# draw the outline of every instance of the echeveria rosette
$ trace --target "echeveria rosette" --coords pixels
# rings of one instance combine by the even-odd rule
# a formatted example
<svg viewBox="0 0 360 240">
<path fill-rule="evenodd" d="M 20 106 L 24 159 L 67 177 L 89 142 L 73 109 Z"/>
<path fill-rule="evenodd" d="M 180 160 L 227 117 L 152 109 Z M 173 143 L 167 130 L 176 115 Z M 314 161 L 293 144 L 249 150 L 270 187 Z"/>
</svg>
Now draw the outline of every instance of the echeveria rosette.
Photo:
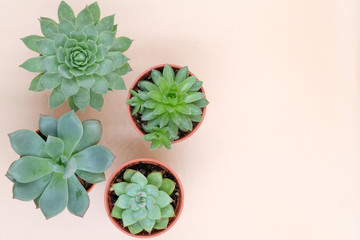
<svg viewBox="0 0 360 240">
<path fill-rule="evenodd" d="M 141 232 L 144 230 L 150 233 L 154 229 L 165 229 L 169 222 L 169 218 L 176 216 L 171 202 L 174 200 L 170 197 L 175 188 L 175 183 L 171 180 L 167 178 L 163 178 L 161 172 L 152 172 L 146 177 L 139 172 L 128 168 L 123 175 L 124 182 L 116 183 L 111 188 L 119 198 L 117 200 L 110 215 L 115 218 L 122 219 L 123 226 L 128 228 L 133 235 Z"/>
<path fill-rule="evenodd" d="M 137 113 L 141 115 L 141 120 L 148 123 L 142 127 L 148 133 L 143 137 L 146 141 L 153 141 L 149 149 L 162 148 L 164 145 L 167 149 L 171 149 L 171 141 L 177 140 L 179 137 L 178 133 L 179 129 L 184 132 L 193 131 L 193 122 L 202 122 L 202 110 L 209 102 L 205 99 L 204 95 L 200 90 L 203 82 L 198 80 L 195 76 L 189 76 L 189 72 L 188 67 L 182 67 L 175 76 L 174 71 L 170 65 L 165 65 L 163 72 L 153 69 L 151 74 L 152 82 L 147 80 L 140 81 L 138 85 L 139 91 L 130 90 L 132 97 L 126 102 L 133 107 L 132 115 Z"/>
<path fill-rule="evenodd" d="M 88 105 L 95 109 L 100 110 L 104 104 L 103 94 L 107 94 L 107 90 L 122 90 L 126 89 L 122 76 L 131 70 L 128 62 L 128 58 L 123 54 L 130 46 L 133 41 L 126 37 L 121 37 L 115 38 L 117 30 L 117 25 L 114 25 L 114 15 L 105 17 L 100 20 L 100 10 L 97 2 L 87 6 L 75 17 L 74 12 L 68 4 L 62 1 L 58 9 L 59 24 L 50 18 L 40 18 L 41 30 L 44 36 L 31 35 L 24 38 L 22 40 L 28 48 L 40 54 L 40 56 L 28 59 L 20 66 L 29 71 L 40 73 L 31 81 L 30 90 L 37 91 L 42 91 L 46 89 L 53 89 L 49 100 L 49 104 L 51 109 L 62 105 L 68 98 L 68 103 L 71 109 L 84 111 Z"/>
<path fill-rule="evenodd" d="M 40 133 L 46 137 L 46 141 L 34 131 L 28 130 L 19 130 L 9 135 L 12 147 L 21 158 L 12 163 L 6 175 L 14 182 L 13 189 L 13 194 L 14 198 L 25 201 L 29 201 L 34 200 L 36 206 L 40 208 L 42 212 L 47 219 L 55 216 L 61 212 L 67 207 L 72 214 L 83 217 L 89 205 L 89 197 L 85 189 L 78 180 L 77 176 L 90 183 L 96 183 L 105 180 L 104 171 L 108 169 L 113 162 L 114 156 L 106 147 L 97 144 L 101 138 L 102 130 L 100 122 L 96 120 L 88 120 L 81 122 L 73 111 L 63 115 L 57 120 L 50 116 L 41 116 L 39 123 Z"/>
</svg>

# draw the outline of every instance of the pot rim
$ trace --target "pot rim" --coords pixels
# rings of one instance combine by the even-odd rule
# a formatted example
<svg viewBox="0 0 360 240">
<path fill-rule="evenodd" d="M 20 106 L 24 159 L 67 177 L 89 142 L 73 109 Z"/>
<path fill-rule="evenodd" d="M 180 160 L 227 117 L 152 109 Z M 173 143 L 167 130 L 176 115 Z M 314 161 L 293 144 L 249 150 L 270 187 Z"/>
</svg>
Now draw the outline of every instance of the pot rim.
<svg viewBox="0 0 360 240">
<path fill-rule="evenodd" d="M 173 169 L 164 163 L 158 160 L 149 158 L 137 158 L 139 159 L 134 159 L 123 164 L 116 169 L 112 174 L 108 180 L 105 188 L 104 197 L 104 203 L 106 212 L 111 222 L 121 231 L 129 236 L 137 238 L 151 238 L 156 237 L 163 234 L 173 227 L 178 220 L 181 215 L 184 205 L 184 192 L 182 184 L 178 176 Z M 176 180 L 179 188 L 179 192 L 181 197 L 178 203 L 178 212 L 176 207 L 175 211 L 179 213 L 177 214 L 172 221 L 167 227 L 167 228 L 159 231 L 155 233 L 152 233 L 148 235 L 136 235 L 132 234 L 117 222 L 111 215 L 111 207 L 109 203 L 109 191 L 113 181 L 116 176 L 120 172 L 124 169 L 128 168 L 140 162 L 145 162 L 143 163 L 149 164 L 158 165 L 166 171 L 170 172 Z"/>
<path fill-rule="evenodd" d="M 184 137 L 178 139 L 171 142 L 171 144 L 173 144 L 181 142 L 189 138 L 190 137 L 197 131 L 204 120 L 206 114 L 206 110 L 207 106 L 205 106 L 202 110 L 202 121 L 198 123 L 194 129 L 188 134 Z M 165 65 L 168 65 L 166 64 L 160 64 L 149 68 L 140 74 L 133 83 L 130 89 L 133 90 L 134 88 L 142 78 L 154 69 L 160 68 L 164 68 Z M 127 112 L 132 124 L 135 129 L 141 136 L 145 135 L 139 128 L 135 123 L 135 122 L 132 116 L 130 106 L 129 104 L 126 104 Z M 169 65 L 174 69 L 179 69 L 182 67 L 181 66 L 173 64 L 168 64 Z M 205 100 L 206 96 L 205 91 L 203 87 L 201 87 L 201 91 L 204 95 Z M 129 90 L 128 95 L 126 100 L 128 100 L 131 98 L 131 94 Z M 196 76 L 190 71 L 189 70 L 189 75 L 192 76 Z M 198 80 L 198 79 L 199 78 L 195 79 Z"/>
</svg>

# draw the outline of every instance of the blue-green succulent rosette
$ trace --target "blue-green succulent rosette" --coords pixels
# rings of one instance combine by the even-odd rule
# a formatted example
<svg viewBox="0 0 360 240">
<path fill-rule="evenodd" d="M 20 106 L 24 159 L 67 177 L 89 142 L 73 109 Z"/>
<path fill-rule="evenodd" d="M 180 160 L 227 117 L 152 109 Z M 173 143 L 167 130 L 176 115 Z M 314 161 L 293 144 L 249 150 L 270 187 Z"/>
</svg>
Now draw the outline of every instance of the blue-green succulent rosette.
<svg viewBox="0 0 360 240">
<path fill-rule="evenodd" d="M 43 214 L 47 219 L 56 216 L 66 208 L 74 215 L 82 217 L 88 209 L 90 201 L 88 194 L 84 186 L 80 183 L 79 178 L 84 180 L 89 183 L 97 183 L 105 180 L 105 176 L 104 172 L 108 169 L 114 160 L 114 156 L 109 149 L 104 146 L 98 144 L 102 134 L 102 128 L 100 122 L 96 120 L 86 120 L 81 122 L 73 110 L 61 116 L 58 120 L 50 116 L 40 116 L 39 127 L 41 135 L 31 130 L 19 130 L 9 134 L 11 145 L 16 153 L 22 157 L 12 163 L 6 175 L 13 183 L 13 198 L 25 201 L 34 201 L 36 206 L 40 208 Z"/>
<path fill-rule="evenodd" d="M 44 36 L 31 35 L 21 39 L 28 48 L 40 54 L 40 56 L 28 59 L 20 66 L 31 72 L 39 73 L 32 81 L 30 85 L 30 90 L 38 92 L 47 89 L 53 89 L 49 101 L 50 109 L 60 106 L 68 99 L 68 103 L 71 109 L 76 111 L 80 108 L 83 112 L 88 105 L 97 110 L 101 110 L 104 103 L 103 94 L 107 94 L 108 90 L 125 90 L 126 88 L 122 76 L 129 72 L 131 69 L 128 63 L 128 59 L 123 53 L 130 47 L 132 40 L 126 37 L 120 37 L 116 38 L 117 25 L 114 25 L 114 15 L 108 16 L 100 19 L 100 11 L 97 1 L 85 7 L 76 17 L 71 7 L 63 1 L 59 5 L 58 12 L 59 24 L 50 18 L 40 17 L 41 30 Z"/>
</svg>

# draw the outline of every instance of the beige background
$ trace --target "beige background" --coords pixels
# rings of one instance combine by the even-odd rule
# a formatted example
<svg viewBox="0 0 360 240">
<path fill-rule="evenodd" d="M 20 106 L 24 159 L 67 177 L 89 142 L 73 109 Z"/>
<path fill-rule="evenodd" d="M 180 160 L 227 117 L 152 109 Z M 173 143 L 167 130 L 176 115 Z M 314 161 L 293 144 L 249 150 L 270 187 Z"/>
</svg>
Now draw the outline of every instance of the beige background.
<svg viewBox="0 0 360 240">
<path fill-rule="evenodd" d="M 115 91 L 105 97 L 105 106 L 101 112 L 88 109 L 78 115 L 83 119 L 95 118 L 102 121 L 104 132 L 101 143 L 109 147 L 117 157 L 113 165 L 106 173 L 108 178 L 117 166 L 134 158 L 149 157 L 158 159 L 170 165 L 182 179 L 186 195 L 184 211 L 178 223 L 167 233 L 157 239 L 322 240 L 360 240 L 360 142 L 359 55 L 360 3 L 356 0 L 205 0 L 201 1 L 189 0 L 174 1 L 166 0 L 99 0 L 103 17 L 115 13 L 119 36 L 124 35 L 136 40 L 127 54 L 134 71 L 124 77 L 128 87 L 141 72 L 154 65 L 164 63 L 186 65 L 202 80 L 210 103 L 204 123 L 196 134 L 186 141 L 173 146 L 172 150 L 148 151 L 149 143 L 143 141 L 131 125 L 125 110 L 126 91 Z M 1 160 L 0 173 L 4 175 L 11 162 L 18 157 L 11 148 L 6 134 L 23 128 L 36 130 L 40 113 L 58 117 L 69 110 L 66 105 L 50 111 L 47 102 L 50 91 L 38 93 L 28 91 L 30 81 L 36 75 L 17 67 L 25 60 L 36 55 L 25 47 L 19 38 L 32 34 L 40 34 L 39 16 L 55 18 L 59 1 L 39 0 L 2 0 L 0 19 L 1 126 L 0 131 Z M 105 213 L 103 202 L 105 182 L 98 184 L 90 194 L 91 205 L 83 220 L 66 212 L 47 221 L 31 202 L 12 201 L 11 182 L 1 176 L 0 181 L 0 239 L 129 239 L 112 225 Z M 69 0 L 76 13 L 92 1 Z"/>
</svg>

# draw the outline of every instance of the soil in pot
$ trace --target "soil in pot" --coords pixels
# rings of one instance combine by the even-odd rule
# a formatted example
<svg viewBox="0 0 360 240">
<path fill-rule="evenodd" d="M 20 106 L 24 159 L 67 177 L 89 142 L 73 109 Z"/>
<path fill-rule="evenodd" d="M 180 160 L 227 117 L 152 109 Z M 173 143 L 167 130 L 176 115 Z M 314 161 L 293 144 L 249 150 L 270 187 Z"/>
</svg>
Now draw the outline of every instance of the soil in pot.
<svg viewBox="0 0 360 240">
<path fill-rule="evenodd" d="M 147 133 L 143 128 L 143 126 L 147 124 L 147 121 L 142 121 L 141 118 L 141 114 L 137 113 L 133 115 L 130 116 L 133 118 L 134 122 L 141 131 L 142 133 L 146 135 Z M 141 90 L 138 84 L 141 81 L 148 81 L 152 83 L 154 83 L 152 79 L 151 72 L 150 70 L 150 72 L 143 76 L 143 78 L 139 80 L 132 90 L 134 90 L 135 92 L 139 92 L 137 91 Z M 185 137 L 191 133 L 193 131 L 187 131 L 185 132 L 179 129 L 178 133 L 179 139 L 181 139 Z M 192 122 L 193 128 L 194 129 L 196 128 L 199 123 L 197 122 Z M 153 68 L 155 69 L 161 72 L 162 72 L 163 68 L 163 67 L 159 68 Z M 175 76 L 179 70 L 180 69 L 174 69 L 174 70 Z M 133 112 L 134 107 L 132 106 L 130 106 L 130 112 Z M 202 92 L 202 89 L 201 89 L 197 92 Z M 201 108 L 201 109 L 203 113 L 204 108 Z"/>
<path fill-rule="evenodd" d="M 127 169 L 132 169 L 141 173 L 145 176 L 147 176 L 154 171 L 161 172 L 164 178 L 168 178 L 175 182 L 175 188 L 173 192 L 170 196 L 173 200 L 171 204 L 173 207 L 176 214 L 177 212 L 177 208 L 179 208 L 179 204 L 181 200 L 179 185 L 175 177 L 169 172 L 160 167 L 161 166 L 145 163 L 140 162 L 123 169 L 122 171 L 118 173 L 111 183 L 111 185 L 116 183 L 126 181 L 122 178 L 124 174 Z M 114 191 L 110 191 L 108 199 L 108 204 L 111 206 L 110 213 L 118 198 Z M 130 233 L 127 228 L 124 227 L 121 219 L 112 218 L 115 219 L 122 228 Z M 149 233 L 144 230 L 135 236 L 149 236 Z M 176 216 L 169 219 L 168 227 L 173 222 L 176 218 Z M 152 234 L 163 231 L 166 229 L 159 230 L 153 229 L 151 233 Z"/>
<path fill-rule="evenodd" d="M 90 191 L 94 184 L 87 182 L 75 174 L 79 181 L 88 193 Z M 37 130 L 36 133 L 45 141 L 47 140 L 46 136 L 43 135 L 40 131 L 41 130 Z"/>
</svg>

